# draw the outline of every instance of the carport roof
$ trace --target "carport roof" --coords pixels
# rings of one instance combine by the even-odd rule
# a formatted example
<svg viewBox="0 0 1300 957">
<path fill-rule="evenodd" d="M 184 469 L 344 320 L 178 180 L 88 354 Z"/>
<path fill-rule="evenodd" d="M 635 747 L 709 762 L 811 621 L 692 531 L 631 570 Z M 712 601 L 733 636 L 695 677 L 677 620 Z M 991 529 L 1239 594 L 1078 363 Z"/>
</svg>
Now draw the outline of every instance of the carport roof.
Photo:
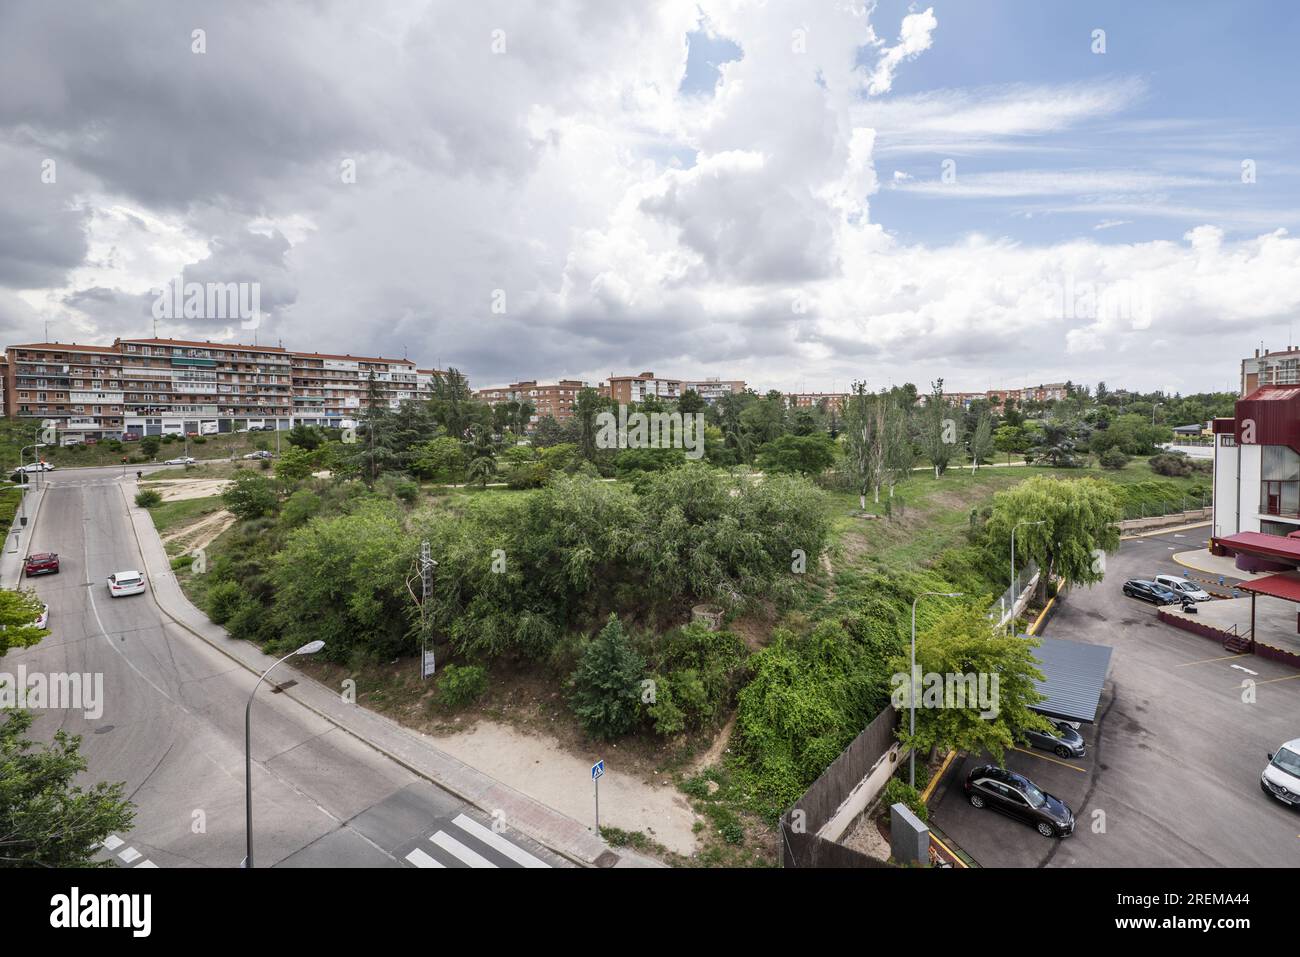
<svg viewBox="0 0 1300 957">
<path fill-rule="evenodd" d="M 1274 597 L 1293 602 L 1300 602 L 1300 579 L 1291 574 L 1285 573 L 1279 573 L 1250 581 L 1242 582 L 1234 587 L 1241 590 Z"/>
<path fill-rule="evenodd" d="M 1227 548 L 1268 557 L 1295 560 L 1300 560 L 1300 540 L 1281 536 L 1255 532 L 1241 532 L 1233 535 L 1214 538 L 1214 543 Z"/>
<path fill-rule="evenodd" d="M 1035 681 L 1036 688 L 1046 699 L 1033 706 L 1033 710 L 1057 719 L 1090 723 L 1095 721 L 1098 704 L 1109 668 L 1112 647 L 1056 638 L 1042 637 L 1040 646 L 1034 652 L 1044 677 L 1044 681 Z"/>
</svg>

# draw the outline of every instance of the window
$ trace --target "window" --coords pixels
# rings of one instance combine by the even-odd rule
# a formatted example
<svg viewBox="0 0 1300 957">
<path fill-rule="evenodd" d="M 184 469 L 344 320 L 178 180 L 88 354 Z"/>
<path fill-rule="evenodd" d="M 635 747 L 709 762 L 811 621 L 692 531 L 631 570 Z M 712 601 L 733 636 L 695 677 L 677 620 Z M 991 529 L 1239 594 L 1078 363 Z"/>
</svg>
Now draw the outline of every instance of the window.
<svg viewBox="0 0 1300 957">
<path fill-rule="evenodd" d="M 1300 515 L 1300 454 L 1285 446 L 1262 446 L 1260 511 L 1264 514 L 1295 516 Z"/>
<path fill-rule="evenodd" d="M 1300 525 L 1277 521 L 1262 520 L 1260 529 L 1261 533 L 1266 534 L 1282 536 L 1284 537 L 1295 531 L 1300 531 Z"/>
</svg>

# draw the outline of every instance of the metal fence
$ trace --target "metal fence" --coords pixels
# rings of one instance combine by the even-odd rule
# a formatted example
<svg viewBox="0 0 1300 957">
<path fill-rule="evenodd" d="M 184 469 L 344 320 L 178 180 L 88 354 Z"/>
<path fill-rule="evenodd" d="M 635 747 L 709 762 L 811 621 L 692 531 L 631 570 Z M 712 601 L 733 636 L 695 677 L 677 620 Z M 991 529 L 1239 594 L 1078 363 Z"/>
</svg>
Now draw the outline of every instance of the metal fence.
<svg viewBox="0 0 1300 957">
<path fill-rule="evenodd" d="M 1177 513 L 1209 508 L 1211 504 L 1211 496 L 1207 494 L 1182 494 L 1178 498 L 1162 499 L 1125 505 L 1123 519 L 1128 520 L 1159 517 Z"/>
</svg>

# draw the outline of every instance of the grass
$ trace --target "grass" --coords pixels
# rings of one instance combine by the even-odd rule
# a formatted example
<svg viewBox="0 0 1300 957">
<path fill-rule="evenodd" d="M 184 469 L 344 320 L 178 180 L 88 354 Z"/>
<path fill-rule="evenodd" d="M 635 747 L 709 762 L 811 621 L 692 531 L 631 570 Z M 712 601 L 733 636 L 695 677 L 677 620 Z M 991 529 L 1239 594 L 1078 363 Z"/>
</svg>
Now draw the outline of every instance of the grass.
<svg viewBox="0 0 1300 957">
<path fill-rule="evenodd" d="M 189 524 L 224 507 L 221 495 L 207 497 L 164 502 L 148 510 L 159 533 L 163 534 L 172 529 Z"/>
<path fill-rule="evenodd" d="M 51 446 L 40 449 L 41 455 L 50 463 L 62 468 L 120 465 L 123 455 L 134 459 L 140 457 L 140 442 L 121 442 L 121 449 L 115 452 L 105 441 L 92 446 L 57 447 Z M 275 449 L 275 436 L 271 433 L 256 433 L 204 435 L 205 442 L 197 443 L 191 438 L 188 454 L 197 459 L 210 458 L 227 458 L 233 454 L 241 454 L 260 449 Z M 39 430 L 39 419 L 0 422 L 0 462 L 6 470 L 17 467 L 20 449 L 33 443 Z M 163 442 L 157 455 L 148 460 L 159 462 L 186 454 L 184 439 L 177 439 L 170 442 Z M 28 449 L 24 457 L 27 462 L 32 461 L 32 450 Z M 285 443 L 281 435 L 282 448 Z"/>
</svg>

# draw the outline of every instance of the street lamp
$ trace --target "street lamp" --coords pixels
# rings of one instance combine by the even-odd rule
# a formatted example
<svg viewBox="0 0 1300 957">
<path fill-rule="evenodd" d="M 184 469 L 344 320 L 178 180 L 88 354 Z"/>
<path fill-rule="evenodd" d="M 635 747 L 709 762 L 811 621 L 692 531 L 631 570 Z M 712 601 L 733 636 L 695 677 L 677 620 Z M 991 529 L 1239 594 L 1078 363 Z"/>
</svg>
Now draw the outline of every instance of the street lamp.
<svg viewBox="0 0 1300 957">
<path fill-rule="evenodd" d="M 272 664 L 259 678 L 250 694 L 246 708 L 246 853 L 244 867 L 252 869 L 253 865 L 252 794 L 251 777 L 251 708 L 257 689 L 274 668 L 292 656 L 313 654 L 324 648 L 324 641 L 316 640 L 304 645 Z"/>
<path fill-rule="evenodd" d="M 1011 532 L 1010 558 L 1011 578 L 1011 598 L 1013 610 L 1018 595 L 1017 580 L 1015 566 L 1015 535 L 1016 529 L 1022 525 L 1044 525 L 1046 520 L 1032 521 L 1024 520 L 1014 525 Z M 1014 620 L 1014 614 L 1011 619 Z"/>
<path fill-rule="evenodd" d="M 915 699 L 917 695 L 916 664 L 916 608 L 920 598 L 927 596 L 935 596 L 952 598 L 961 597 L 963 593 L 949 593 L 928 591 L 918 594 L 914 599 L 912 605 L 911 632 L 911 670 L 909 675 L 910 683 L 909 705 L 910 715 L 910 736 L 914 739 L 915 735 Z M 909 786 L 915 788 L 915 743 L 913 739 L 911 748 L 909 776 Z"/>
</svg>

